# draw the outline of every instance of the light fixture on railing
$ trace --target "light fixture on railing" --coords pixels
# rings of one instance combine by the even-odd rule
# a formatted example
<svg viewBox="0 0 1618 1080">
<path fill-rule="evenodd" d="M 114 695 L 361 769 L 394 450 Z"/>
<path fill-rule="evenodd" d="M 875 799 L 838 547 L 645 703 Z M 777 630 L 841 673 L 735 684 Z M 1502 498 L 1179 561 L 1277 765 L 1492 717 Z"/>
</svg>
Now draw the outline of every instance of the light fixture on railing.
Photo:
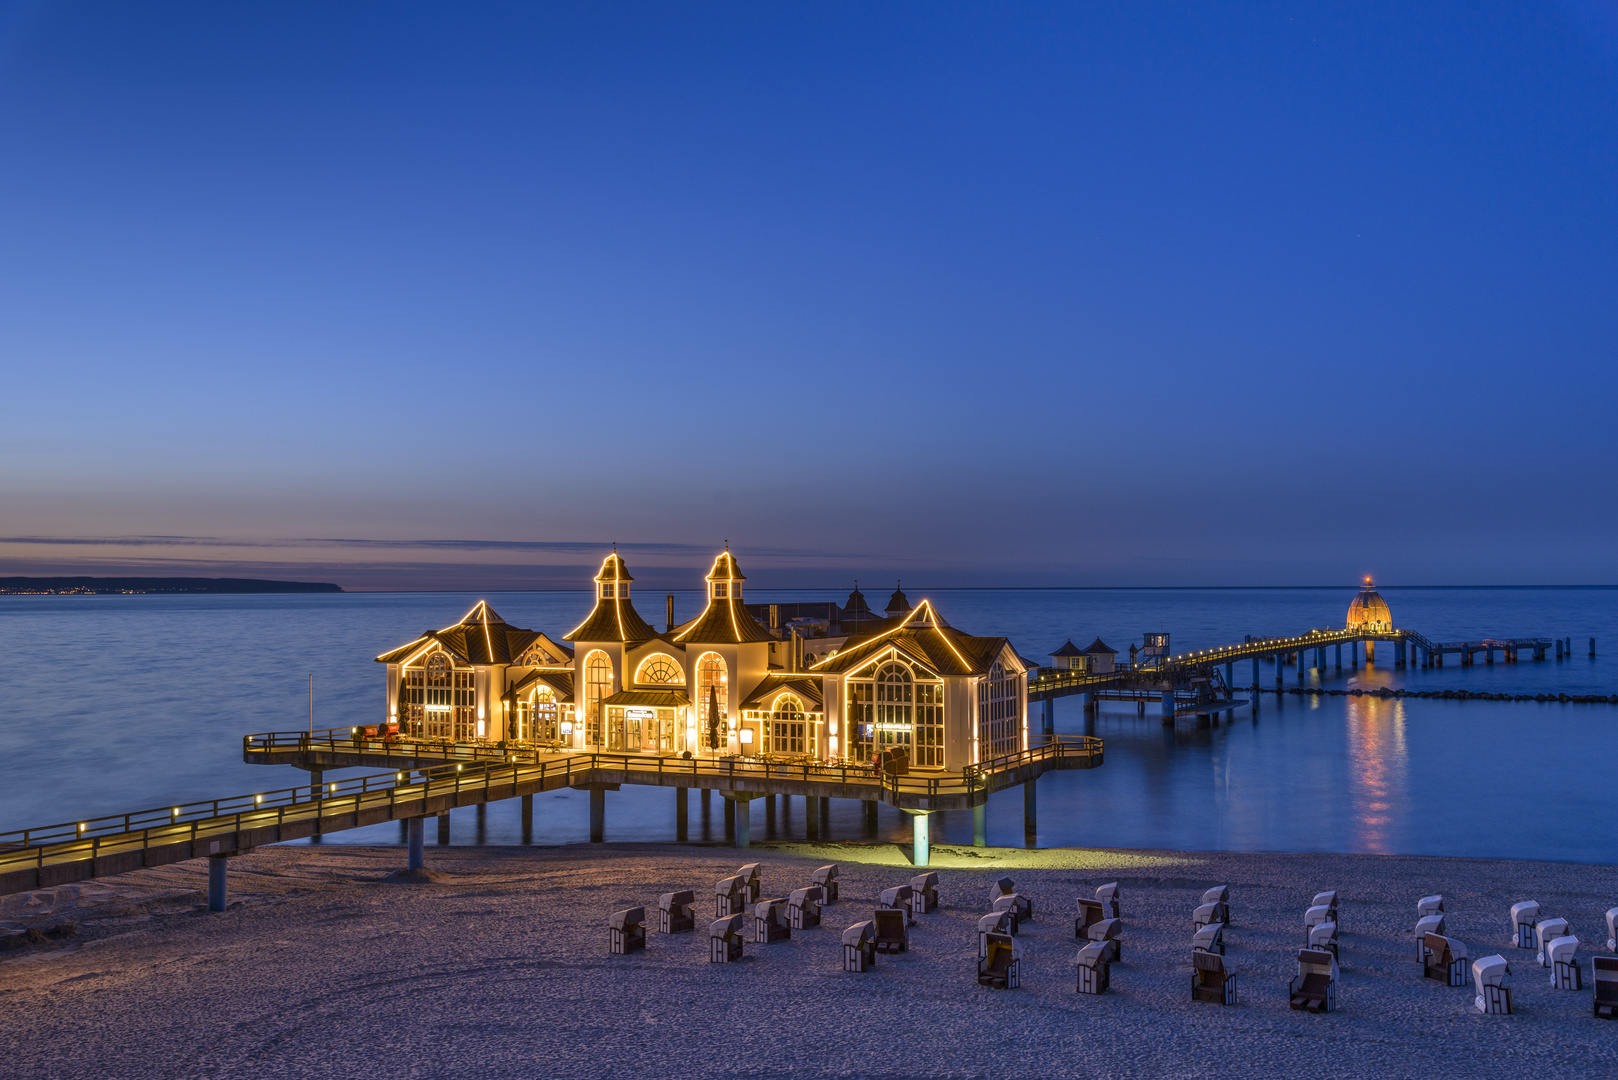
<svg viewBox="0 0 1618 1080">
<path fill-rule="evenodd" d="M 263 800 L 263 795 L 255 795 L 255 804 L 261 804 Z"/>
</svg>

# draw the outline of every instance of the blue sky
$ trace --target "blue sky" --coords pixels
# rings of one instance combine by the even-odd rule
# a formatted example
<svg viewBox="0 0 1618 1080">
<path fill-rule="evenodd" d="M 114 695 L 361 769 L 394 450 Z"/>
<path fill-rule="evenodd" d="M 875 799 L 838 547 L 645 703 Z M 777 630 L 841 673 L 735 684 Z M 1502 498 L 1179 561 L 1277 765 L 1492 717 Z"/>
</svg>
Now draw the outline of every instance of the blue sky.
<svg viewBox="0 0 1618 1080">
<path fill-rule="evenodd" d="M 573 584 L 607 541 L 629 544 L 648 582 L 680 584 L 727 539 L 757 584 L 816 585 L 900 575 L 919 584 L 1328 584 L 1370 573 L 1403 583 L 1615 583 L 1614 344 L 1618 339 L 1618 10 L 1612 3 L 1363 5 L 713 4 L 709 5 L 97 4 L 0 3 L 0 533 L 0 573 L 141 572 L 311 576 L 359 587 L 484 588 Z"/>
</svg>

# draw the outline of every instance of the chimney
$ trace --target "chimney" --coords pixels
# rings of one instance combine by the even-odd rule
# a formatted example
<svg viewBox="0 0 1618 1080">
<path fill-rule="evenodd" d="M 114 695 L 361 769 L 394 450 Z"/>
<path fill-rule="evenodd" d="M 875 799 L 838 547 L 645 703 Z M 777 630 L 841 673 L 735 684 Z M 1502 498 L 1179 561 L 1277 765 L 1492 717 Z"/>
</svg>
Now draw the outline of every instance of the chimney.
<svg viewBox="0 0 1618 1080">
<path fill-rule="evenodd" d="M 769 609 L 770 629 L 777 631 L 780 629 L 780 609 L 778 604 L 770 604 Z"/>
<path fill-rule="evenodd" d="M 674 616 L 674 594 L 667 594 L 666 599 L 666 632 L 672 633 L 675 625 Z"/>
<path fill-rule="evenodd" d="M 797 672 L 801 670 L 802 644 L 798 631 L 795 626 L 790 632 L 789 641 L 788 662 L 787 666 L 789 671 Z"/>
</svg>

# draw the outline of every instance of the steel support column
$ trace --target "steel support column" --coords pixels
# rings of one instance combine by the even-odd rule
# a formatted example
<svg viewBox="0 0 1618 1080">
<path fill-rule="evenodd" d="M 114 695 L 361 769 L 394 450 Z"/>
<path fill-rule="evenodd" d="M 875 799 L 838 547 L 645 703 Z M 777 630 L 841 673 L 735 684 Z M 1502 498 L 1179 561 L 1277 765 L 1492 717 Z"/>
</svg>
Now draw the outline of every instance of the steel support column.
<svg viewBox="0 0 1618 1080">
<path fill-rule="evenodd" d="M 1032 839 L 1037 833 L 1037 793 L 1036 782 L 1033 778 L 1023 783 L 1024 809 L 1024 820 L 1025 838 Z"/>
<path fill-rule="evenodd" d="M 208 861 L 208 883 L 209 911 L 214 912 L 222 912 L 226 909 L 227 897 L 226 865 L 227 856 L 209 856 Z"/>
<path fill-rule="evenodd" d="M 974 847 L 987 847 L 987 830 L 986 813 L 987 807 L 986 802 L 975 806 L 972 810 L 973 820 L 973 841 Z"/>
<path fill-rule="evenodd" d="M 913 866 L 924 867 L 929 866 L 930 850 L 930 812 L 912 812 L 913 856 Z"/>
<path fill-rule="evenodd" d="M 604 828 L 605 790 L 600 788 L 592 788 L 589 792 L 589 817 L 590 843 L 604 843 Z"/>
<path fill-rule="evenodd" d="M 417 816 L 407 820 L 407 870 L 418 870 L 424 868 L 424 852 L 425 818 Z"/>
<path fill-rule="evenodd" d="M 685 842 L 688 838 L 689 789 L 685 787 L 677 787 L 675 793 L 676 839 L 680 842 Z"/>
</svg>

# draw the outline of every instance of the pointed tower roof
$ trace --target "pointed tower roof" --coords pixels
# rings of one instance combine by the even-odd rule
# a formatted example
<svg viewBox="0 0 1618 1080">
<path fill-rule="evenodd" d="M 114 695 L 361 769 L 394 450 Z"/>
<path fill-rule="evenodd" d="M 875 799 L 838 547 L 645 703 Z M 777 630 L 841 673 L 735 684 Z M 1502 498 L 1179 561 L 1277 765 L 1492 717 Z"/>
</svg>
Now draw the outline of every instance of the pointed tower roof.
<svg viewBox="0 0 1618 1080">
<path fill-rule="evenodd" d="M 716 558 L 714 564 L 705 580 L 711 582 L 726 581 L 746 581 L 745 576 L 741 573 L 734 557 L 727 548 Z"/>
<path fill-rule="evenodd" d="M 1108 646 L 1098 637 L 1084 651 L 1085 655 L 1105 654 L 1110 655 L 1117 655 L 1117 650 L 1113 649 Z"/>
<path fill-rule="evenodd" d="M 1056 650 L 1048 654 L 1051 658 L 1057 658 L 1074 657 L 1086 655 L 1084 651 L 1075 646 L 1071 639 L 1067 639 L 1063 645 Z"/>
<path fill-rule="evenodd" d="M 465 664 L 511 664 L 530 644 L 544 636 L 538 632 L 509 626 L 485 601 L 479 601 L 458 622 L 434 631 L 428 631 L 407 645 L 378 656 L 377 662 L 410 662 L 426 650 L 435 646 L 444 649 Z"/>
<path fill-rule="evenodd" d="M 745 579 L 728 547 L 716 559 L 706 579 L 709 584 L 707 606 L 697 618 L 677 628 L 671 639 L 678 643 L 694 644 L 705 643 L 744 643 L 774 640 L 768 629 L 749 612 L 743 602 L 741 584 Z"/>
<path fill-rule="evenodd" d="M 856 586 L 850 594 L 844 606 L 844 611 L 851 614 L 860 613 L 870 613 L 871 611 L 864 595 L 857 587 L 857 582 Z"/>
<path fill-rule="evenodd" d="M 912 609 L 907 598 L 896 582 L 896 589 L 888 601 L 885 612 L 890 618 L 901 617 Z"/>
<path fill-rule="evenodd" d="M 571 632 L 563 640 L 628 643 L 650 640 L 657 632 L 638 615 L 630 600 L 628 585 L 632 580 L 622 559 L 615 550 L 604 559 L 601 569 L 594 579 L 597 584 L 594 608 L 588 617 Z"/>
</svg>

